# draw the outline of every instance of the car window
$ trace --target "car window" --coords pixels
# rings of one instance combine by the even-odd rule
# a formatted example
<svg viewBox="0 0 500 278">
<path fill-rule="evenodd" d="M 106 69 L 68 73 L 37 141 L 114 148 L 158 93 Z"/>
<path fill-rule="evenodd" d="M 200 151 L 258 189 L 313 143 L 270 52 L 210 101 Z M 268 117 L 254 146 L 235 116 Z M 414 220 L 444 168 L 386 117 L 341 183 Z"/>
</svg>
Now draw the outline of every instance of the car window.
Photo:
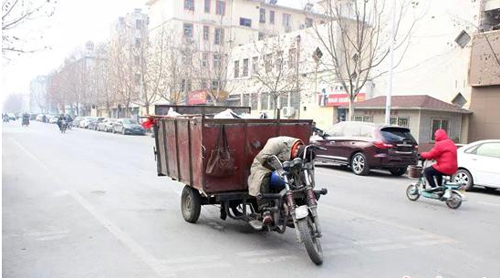
<svg viewBox="0 0 500 278">
<path fill-rule="evenodd" d="M 333 127 L 324 132 L 329 136 L 338 137 L 340 137 L 344 136 L 343 131 L 345 124 L 343 123 L 339 123 L 334 125 L 333 126 Z"/>
<path fill-rule="evenodd" d="M 404 140 L 410 140 L 414 143 L 416 143 L 416 141 L 412 135 L 409 129 L 401 128 L 396 128 L 393 127 L 389 128 L 385 128 L 381 129 L 381 134 L 384 140 L 390 142 L 400 142 Z"/>
<path fill-rule="evenodd" d="M 356 123 L 352 123 L 350 124 L 346 124 L 343 132 L 345 137 L 359 137 L 360 135 L 360 125 Z"/>
<path fill-rule="evenodd" d="M 477 155 L 491 157 L 500 158 L 500 143 L 484 143 L 477 147 L 478 148 L 474 151 Z"/>
</svg>

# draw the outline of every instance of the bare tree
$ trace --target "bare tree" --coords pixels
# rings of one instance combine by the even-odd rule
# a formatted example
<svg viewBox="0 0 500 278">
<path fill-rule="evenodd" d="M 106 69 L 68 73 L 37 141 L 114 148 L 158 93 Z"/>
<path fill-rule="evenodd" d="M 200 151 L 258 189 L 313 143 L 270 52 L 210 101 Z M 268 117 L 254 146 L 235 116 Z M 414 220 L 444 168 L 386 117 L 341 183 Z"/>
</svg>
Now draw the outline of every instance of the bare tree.
<svg viewBox="0 0 500 278">
<path fill-rule="evenodd" d="M 278 99 L 282 96 L 295 95 L 300 101 L 301 87 L 301 82 L 299 73 L 300 55 L 300 43 L 301 37 L 278 36 L 264 40 L 254 43 L 254 50 L 257 55 L 258 63 L 257 67 L 253 65 L 256 61 L 252 58 L 252 79 L 255 85 L 259 86 L 261 92 L 268 93 L 271 98 L 274 111 L 274 117 L 280 118 L 280 111 L 282 107 L 278 107 Z"/>
<path fill-rule="evenodd" d="M 112 87 L 117 91 L 117 101 L 125 105 L 125 117 L 130 116 L 130 108 L 133 101 L 137 99 L 138 96 L 137 91 L 137 87 L 140 82 L 140 76 L 135 72 L 134 61 L 134 57 L 131 44 L 125 36 L 119 36 L 116 39 L 111 41 L 109 51 L 109 60 L 111 72 L 111 82 L 113 82 Z"/>
<path fill-rule="evenodd" d="M 28 49 L 25 45 L 28 41 L 33 39 L 28 33 L 21 30 L 23 26 L 32 21 L 44 17 L 49 17 L 53 15 L 57 1 L 53 0 L 3 0 L 2 5 L 2 52 L 4 56 L 11 53 L 17 53 L 17 54 L 34 52 L 40 49 Z M 41 33 L 37 32 L 38 36 Z M 39 39 L 40 37 L 35 38 Z"/>
<path fill-rule="evenodd" d="M 326 51 L 326 58 L 321 61 L 326 70 L 331 72 L 333 79 L 341 84 L 349 99 L 349 112 L 350 120 L 354 120 L 354 101 L 366 82 L 384 74 L 386 70 L 376 71 L 388 56 L 392 39 L 385 24 L 388 20 L 385 0 L 369 0 L 363 1 L 355 0 L 342 2 L 331 0 L 326 0 L 324 4 L 325 15 L 330 19 L 322 26 L 314 26 L 318 39 Z M 409 38 L 415 24 L 416 18 L 402 34 L 401 22 L 410 5 L 414 5 L 419 1 L 401 0 L 395 9 L 398 9 L 396 24 L 396 48 L 404 47 L 396 66 L 400 63 L 409 44 Z"/>
<path fill-rule="evenodd" d="M 149 106 L 157 101 L 167 89 L 169 68 L 168 69 L 169 62 L 174 63 L 176 61 L 169 61 L 169 57 L 170 37 L 163 26 L 155 35 L 150 37 L 146 36 L 140 41 L 140 45 L 136 45 L 136 58 L 135 65 L 141 77 L 140 88 L 140 93 L 136 103 L 146 108 L 146 114 L 150 114 Z M 171 95 L 167 98 L 171 99 Z"/>
<path fill-rule="evenodd" d="M 4 103 L 3 108 L 3 110 L 4 112 L 15 113 L 21 112 L 22 106 L 22 95 L 18 94 L 12 94 L 10 95 L 9 95 Z"/>
</svg>

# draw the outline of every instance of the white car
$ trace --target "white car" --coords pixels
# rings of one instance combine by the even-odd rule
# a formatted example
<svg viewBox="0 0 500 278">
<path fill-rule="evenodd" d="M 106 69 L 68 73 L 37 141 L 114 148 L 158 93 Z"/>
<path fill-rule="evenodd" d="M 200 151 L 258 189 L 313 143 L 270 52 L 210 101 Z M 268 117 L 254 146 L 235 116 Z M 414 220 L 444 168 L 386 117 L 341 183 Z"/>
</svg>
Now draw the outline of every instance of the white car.
<svg viewBox="0 0 500 278">
<path fill-rule="evenodd" d="M 457 182 L 461 182 L 466 184 L 466 191 L 476 185 L 483 186 L 487 188 L 500 188 L 500 140 L 482 140 L 465 145 L 457 150 L 458 160 L 458 170 L 453 179 Z"/>
</svg>

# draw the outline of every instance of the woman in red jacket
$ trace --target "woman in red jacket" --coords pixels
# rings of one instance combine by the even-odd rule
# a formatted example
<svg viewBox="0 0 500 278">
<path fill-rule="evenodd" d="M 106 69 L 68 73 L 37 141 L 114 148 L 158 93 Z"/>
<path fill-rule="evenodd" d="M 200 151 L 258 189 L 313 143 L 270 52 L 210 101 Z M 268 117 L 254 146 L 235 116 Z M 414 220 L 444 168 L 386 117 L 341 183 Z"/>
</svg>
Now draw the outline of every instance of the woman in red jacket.
<svg viewBox="0 0 500 278">
<path fill-rule="evenodd" d="M 457 170 L 457 149 L 455 144 L 452 140 L 448 138 L 446 131 L 442 129 L 437 129 L 434 137 L 436 142 L 433 148 L 429 152 L 425 152 L 421 153 L 421 157 L 425 159 L 435 159 L 436 163 L 429 167 L 424 170 L 425 176 L 429 184 L 433 188 L 437 187 L 434 180 L 434 176 L 440 186 L 442 183 L 442 179 L 443 175 L 453 175 Z"/>
</svg>

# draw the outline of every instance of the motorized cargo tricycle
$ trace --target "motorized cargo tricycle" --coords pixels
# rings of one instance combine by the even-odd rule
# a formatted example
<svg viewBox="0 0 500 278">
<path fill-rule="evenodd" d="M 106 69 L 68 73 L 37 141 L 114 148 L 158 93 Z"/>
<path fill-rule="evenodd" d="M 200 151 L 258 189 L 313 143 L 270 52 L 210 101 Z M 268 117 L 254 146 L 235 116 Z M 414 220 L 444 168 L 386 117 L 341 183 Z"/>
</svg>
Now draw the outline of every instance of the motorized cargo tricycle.
<svg viewBox="0 0 500 278">
<path fill-rule="evenodd" d="M 314 180 L 314 165 L 312 157 L 302 157 L 289 161 L 281 161 L 273 155 L 267 162 L 274 169 L 274 175 L 281 179 L 283 186 L 275 188 L 269 193 L 253 196 L 249 195 L 247 181 L 253 159 L 264 146 L 269 138 L 280 136 L 287 136 L 299 138 L 307 145 L 311 130 L 311 120 L 234 119 L 213 119 L 204 115 L 194 116 L 177 117 L 153 116 L 154 123 L 153 127 L 155 142 L 154 152 L 157 164 L 158 176 L 167 176 L 184 184 L 181 199 L 181 210 L 183 218 L 188 222 L 193 223 L 197 222 L 203 205 L 216 205 L 220 207 L 220 217 L 224 220 L 228 218 L 245 221 L 254 229 L 274 231 L 284 233 L 287 227 L 295 228 L 297 241 L 304 244 L 311 259 L 315 264 L 321 264 L 323 260 L 320 239 L 322 235 L 317 209 L 319 197 L 327 193 L 326 189 L 316 190 Z M 233 172 L 228 176 L 220 177 L 207 174 L 207 164 L 211 155 L 218 145 L 218 137 L 222 128 L 225 130 L 229 147 L 235 159 Z M 268 225 L 263 224 L 262 212 L 259 206 L 259 201 L 266 201 L 268 210 L 273 214 L 274 221 Z M 317 148 L 312 145 L 307 148 Z"/>
</svg>

